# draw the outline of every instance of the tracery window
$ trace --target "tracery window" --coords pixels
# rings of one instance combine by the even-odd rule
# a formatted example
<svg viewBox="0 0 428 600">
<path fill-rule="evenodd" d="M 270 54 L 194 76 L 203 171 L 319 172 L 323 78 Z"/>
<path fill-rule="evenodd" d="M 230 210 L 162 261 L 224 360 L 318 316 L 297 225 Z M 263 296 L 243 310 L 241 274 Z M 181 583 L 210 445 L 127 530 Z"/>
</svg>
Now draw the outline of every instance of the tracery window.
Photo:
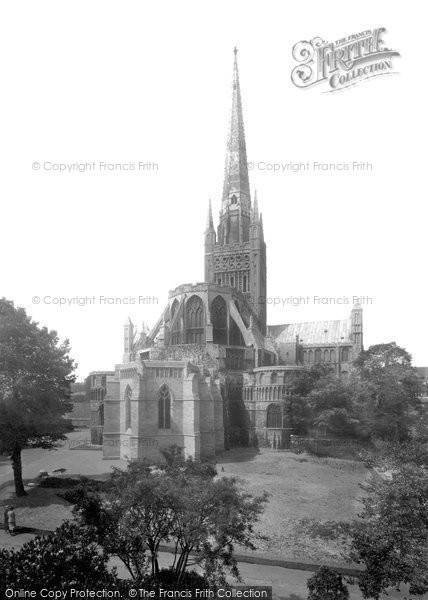
<svg viewBox="0 0 428 600">
<path fill-rule="evenodd" d="M 186 305 L 186 343 L 191 344 L 202 344 L 204 341 L 204 314 L 203 303 L 200 297 L 193 295 L 188 301 Z"/>
<path fill-rule="evenodd" d="M 159 391 L 158 406 L 158 425 L 159 429 L 170 429 L 171 425 L 171 398 L 170 391 L 167 385 L 165 384 L 161 386 Z"/>
<path fill-rule="evenodd" d="M 213 342 L 216 344 L 227 344 L 227 309 L 225 300 L 221 296 L 217 296 L 213 301 L 211 305 L 211 320 L 213 327 Z"/>
</svg>

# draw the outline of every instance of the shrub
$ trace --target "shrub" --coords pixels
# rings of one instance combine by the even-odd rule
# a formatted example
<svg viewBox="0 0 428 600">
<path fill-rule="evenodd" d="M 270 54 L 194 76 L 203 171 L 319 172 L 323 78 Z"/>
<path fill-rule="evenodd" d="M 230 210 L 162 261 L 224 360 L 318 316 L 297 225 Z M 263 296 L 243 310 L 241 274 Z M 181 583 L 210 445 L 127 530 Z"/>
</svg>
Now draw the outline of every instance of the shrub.
<svg viewBox="0 0 428 600">
<path fill-rule="evenodd" d="M 323 565 L 307 582 L 307 586 L 309 590 L 308 600 L 348 600 L 349 596 L 349 592 L 346 585 L 342 582 L 342 575 L 335 571 Z"/>
</svg>

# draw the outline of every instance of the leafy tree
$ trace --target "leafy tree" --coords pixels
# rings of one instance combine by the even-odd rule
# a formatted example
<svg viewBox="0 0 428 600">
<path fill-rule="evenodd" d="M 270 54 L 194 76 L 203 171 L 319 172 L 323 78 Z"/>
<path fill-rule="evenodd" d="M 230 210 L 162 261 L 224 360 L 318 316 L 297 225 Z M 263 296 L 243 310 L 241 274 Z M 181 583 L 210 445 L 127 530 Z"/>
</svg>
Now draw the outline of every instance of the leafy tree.
<svg viewBox="0 0 428 600">
<path fill-rule="evenodd" d="M 355 414 L 353 399 L 353 391 L 349 383 L 338 378 L 330 366 L 321 363 L 297 374 L 290 384 L 288 397 L 284 398 L 286 419 L 294 429 L 297 434 L 307 433 L 314 426 L 321 426 L 334 435 L 357 435 L 359 422 Z"/>
<path fill-rule="evenodd" d="M 60 345 L 56 332 L 41 328 L 27 316 L 23 308 L 15 308 L 13 303 L 3 298 L 0 302 L 0 451 L 10 453 L 14 477 L 16 494 L 20 496 L 25 494 L 22 478 L 21 450 L 28 445 L 52 449 L 56 440 L 64 439 L 64 433 L 68 428 L 62 415 L 72 410 L 72 406 L 68 401 L 70 394 L 70 385 L 73 380 L 74 362 L 69 356 L 70 347 L 67 341 Z"/>
<path fill-rule="evenodd" d="M 352 389 L 350 385 L 332 373 L 331 372 L 319 379 L 315 388 L 309 394 L 307 399 L 312 412 L 312 423 L 316 426 L 322 426 L 334 435 L 342 435 L 353 436 L 357 435 L 359 420 L 356 416 L 353 401 Z"/>
<path fill-rule="evenodd" d="M 348 600 L 349 596 L 349 592 L 346 585 L 342 582 L 342 575 L 335 571 L 323 565 L 307 582 L 307 586 L 309 590 L 308 600 Z"/>
<path fill-rule="evenodd" d="M 379 438 L 388 440 L 401 441 L 409 437 L 411 431 L 421 416 L 421 383 L 416 370 L 411 363 L 411 356 L 407 351 L 393 343 L 375 345 L 361 353 L 355 362 L 356 371 L 353 378 L 354 390 L 354 401 L 363 423 L 367 434 L 372 438 Z"/>
<path fill-rule="evenodd" d="M 80 527 L 76 523 L 65 522 L 62 526 L 52 533 L 45 537 L 37 537 L 26 543 L 17 551 L 0 550 L 0 596 L 5 597 L 6 588 L 25 589 L 37 592 L 44 588 L 55 590 L 67 590 L 71 587 L 93 590 L 107 588 L 111 590 L 119 589 L 120 583 L 117 578 L 115 570 L 109 571 L 107 567 L 108 557 L 100 553 L 96 543 L 92 538 L 88 529 Z"/>
<path fill-rule="evenodd" d="M 74 498 L 76 505 L 75 511 L 86 524 L 94 529 L 98 541 L 107 554 L 119 556 L 134 580 L 140 581 L 149 571 L 154 578 L 158 577 L 160 572 L 158 559 L 160 544 L 170 542 L 175 545 L 173 568 L 176 586 L 182 583 L 187 568 L 193 564 L 201 565 L 212 583 L 225 581 L 225 570 L 230 570 L 235 577 L 240 577 L 233 551 L 235 544 L 255 550 L 254 542 L 259 536 L 255 532 L 254 528 L 268 495 L 255 498 L 240 490 L 236 478 L 215 479 L 215 471 L 212 466 L 183 459 L 172 451 L 166 454 L 166 465 L 161 469 L 153 470 L 143 463 L 131 463 L 126 471 L 115 469 L 106 490 L 102 494 L 81 490 Z"/>
<path fill-rule="evenodd" d="M 366 565 L 364 570 L 359 578 L 359 585 L 364 597 L 378 599 L 391 585 L 399 589 L 400 584 L 409 584 L 410 594 L 421 595 L 428 591 L 428 473 L 427 467 L 406 464 L 392 474 L 392 480 L 373 477 L 365 487 L 367 495 L 363 500 L 364 508 L 360 516 L 362 520 L 354 522 L 350 528 L 351 542 L 350 560 Z"/>
</svg>

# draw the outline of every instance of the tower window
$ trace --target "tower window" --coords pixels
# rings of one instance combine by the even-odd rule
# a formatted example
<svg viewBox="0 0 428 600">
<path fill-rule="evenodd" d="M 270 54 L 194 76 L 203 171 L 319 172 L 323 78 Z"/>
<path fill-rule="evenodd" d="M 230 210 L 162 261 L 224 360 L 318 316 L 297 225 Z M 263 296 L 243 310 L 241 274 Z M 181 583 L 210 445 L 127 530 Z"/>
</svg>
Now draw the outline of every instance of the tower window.
<svg viewBox="0 0 428 600">
<path fill-rule="evenodd" d="M 237 204 L 237 196 L 234 194 L 231 198 L 231 204 Z"/>
<path fill-rule="evenodd" d="M 158 425 L 159 429 L 170 429 L 171 425 L 171 397 L 170 392 L 168 386 L 164 384 L 159 390 L 158 409 Z"/>
</svg>

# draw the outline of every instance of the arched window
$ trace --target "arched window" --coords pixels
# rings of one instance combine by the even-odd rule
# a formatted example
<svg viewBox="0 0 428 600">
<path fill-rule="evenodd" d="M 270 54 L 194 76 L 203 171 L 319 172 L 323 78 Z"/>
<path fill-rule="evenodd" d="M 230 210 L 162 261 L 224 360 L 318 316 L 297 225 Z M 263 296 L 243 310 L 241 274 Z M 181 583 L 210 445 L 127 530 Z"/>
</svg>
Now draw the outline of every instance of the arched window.
<svg viewBox="0 0 428 600">
<path fill-rule="evenodd" d="M 131 428 L 131 403 L 132 391 L 129 385 L 126 387 L 125 394 L 125 430 L 127 430 Z"/>
<path fill-rule="evenodd" d="M 276 384 L 277 382 L 277 373 L 275 372 L 274 371 L 271 375 L 271 384 Z"/>
<path fill-rule="evenodd" d="M 283 428 L 282 419 L 282 407 L 278 404 L 270 404 L 267 409 L 267 428 Z"/>
<path fill-rule="evenodd" d="M 158 406 L 158 425 L 159 429 L 170 429 L 171 425 L 171 397 L 170 392 L 168 386 L 165 384 L 161 386 L 159 391 Z"/>
<path fill-rule="evenodd" d="M 303 363 L 307 363 L 308 358 L 307 353 L 307 351 L 304 351 L 303 354 Z"/>
<path fill-rule="evenodd" d="M 320 363 L 321 361 L 321 349 L 317 348 L 315 351 L 315 363 Z"/>
<path fill-rule="evenodd" d="M 324 362 L 329 362 L 329 358 L 330 354 L 328 350 L 325 350 L 324 353 Z"/>
<path fill-rule="evenodd" d="M 211 320 L 213 327 L 213 343 L 218 344 L 227 344 L 227 309 L 225 300 L 221 296 L 217 296 L 213 301 L 211 305 Z"/>
<path fill-rule="evenodd" d="M 330 353 L 330 362 L 336 362 L 336 355 L 335 350 L 331 350 Z"/>
<path fill-rule="evenodd" d="M 194 295 L 187 301 L 186 308 L 186 343 L 191 344 L 202 344 L 204 340 L 204 316 L 203 303 L 200 297 Z"/>
<path fill-rule="evenodd" d="M 307 362 L 312 363 L 313 363 L 313 351 L 311 350 L 310 349 L 308 353 L 309 361 Z"/>
<path fill-rule="evenodd" d="M 344 362 L 348 362 L 349 360 L 349 349 L 347 348 L 342 348 L 342 353 L 341 360 Z"/>
</svg>

